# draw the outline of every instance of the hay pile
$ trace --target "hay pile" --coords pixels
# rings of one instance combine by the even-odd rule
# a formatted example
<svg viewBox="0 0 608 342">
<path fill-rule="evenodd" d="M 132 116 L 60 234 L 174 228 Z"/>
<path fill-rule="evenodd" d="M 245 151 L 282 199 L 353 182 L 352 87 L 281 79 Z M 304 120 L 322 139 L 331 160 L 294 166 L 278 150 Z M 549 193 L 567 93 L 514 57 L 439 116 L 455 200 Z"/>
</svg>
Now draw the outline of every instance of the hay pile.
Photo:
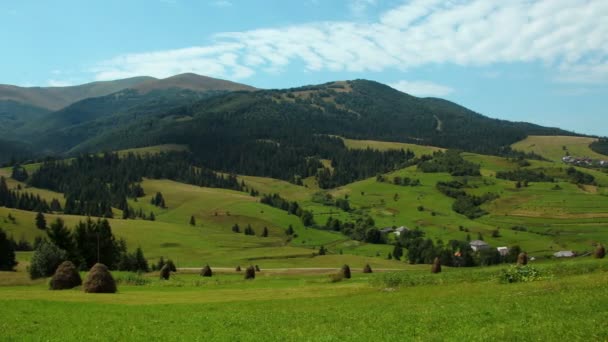
<svg viewBox="0 0 608 342">
<path fill-rule="evenodd" d="M 368 264 L 367 263 L 363 269 L 363 273 L 372 273 L 372 269 L 370 265 Z"/>
<path fill-rule="evenodd" d="M 432 267 L 431 272 L 435 274 L 436 273 L 440 273 L 441 271 L 441 263 L 439 258 L 437 256 L 434 260 Z"/>
<path fill-rule="evenodd" d="M 606 253 L 605 248 L 603 245 L 599 244 L 594 253 L 594 257 L 599 259 L 603 259 L 605 257 Z"/>
<path fill-rule="evenodd" d="M 84 282 L 83 287 L 84 291 L 88 293 L 115 293 L 117 290 L 115 281 L 108 269 L 104 264 L 96 263 L 90 270 Z"/>
<path fill-rule="evenodd" d="M 527 265 L 528 261 L 528 256 L 526 252 L 521 252 L 518 256 L 517 261 L 517 265 L 523 266 Z"/>
<path fill-rule="evenodd" d="M 56 290 L 71 289 L 78 286 L 82 285 L 82 280 L 75 266 L 71 261 L 65 261 L 59 265 L 50 281 L 50 290 Z"/>
<path fill-rule="evenodd" d="M 204 277 L 212 277 L 212 271 L 209 265 L 206 265 L 201 271 L 201 276 Z"/>
<path fill-rule="evenodd" d="M 237 267 L 235 269 L 236 272 L 241 272 L 241 268 L 240 265 L 237 265 Z"/>
<path fill-rule="evenodd" d="M 345 266 L 344 264 L 341 270 L 341 273 L 345 279 L 350 279 L 351 277 L 351 271 L 349 266 L 345 264 Z"/>
<path fill-rule="evenodd" d="M 247 280 L 251 279 L 255 279 L 255 274 L 256 272 L 254 267 L 253 266 L 249 266 L 245 271 L 245 279 Z"/>
<path fill-rule="evenodd" d="M 171 266 L 168 264 L 166 264 L 161 268 L 160 273 L 160 278 L 164 280 L 169 280 L 171 271 Z"/>
</svg>

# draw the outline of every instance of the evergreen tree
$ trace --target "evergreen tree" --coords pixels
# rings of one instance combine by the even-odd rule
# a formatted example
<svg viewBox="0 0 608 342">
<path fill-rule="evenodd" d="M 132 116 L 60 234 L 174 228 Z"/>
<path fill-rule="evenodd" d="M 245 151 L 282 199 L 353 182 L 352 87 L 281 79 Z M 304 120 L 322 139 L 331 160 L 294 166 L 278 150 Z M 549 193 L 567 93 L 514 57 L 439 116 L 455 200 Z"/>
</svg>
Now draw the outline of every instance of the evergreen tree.
<svg viewBox="0 0 608 342">
<path fill-rule="evenodd" d="M 193 216 L 191 216 L 189 223 L 191 226 L 195 226 L 196 224 L 195 217 Z"/>
<path fill-rule="evenodd" d="M 268 237 L 269 234 L 268 229 L 267 227 L 264 227 L 262 235 L 262 237 Z"/>
<path fill-rule="evenodd" d="M 38 229 L 45 230 L 46 228 L 46 220 L 42 212 L 38 212 L 35 218 L 35 222 L 36 226 Z"/>
<path fill-rule="evenodd" d="M 319 249 L 319 255 L 326 255 L 327 250 L 326 250 L 324 246 L 321 246 Z"/>
<path fill-rule="evenodd" d="M 55 245 L 60 249 L 64 250 L 68 259 L 76 261 L 78 252 L 75 249 L 75 247 L 71 232 L 65 225 L 64 221 L 60 218 L 58 218 L 52 222 L 48 230 L 47 231 L 47 235 L 51 243 Z"/>
<path fill-rule="evenodd" d="M 149 266 L 141 248 L 137 247 L 135 254 L 136 271 L 147 272 L 149 272 Z"/>
<path fill-rule="evenodd" d="M 12 271 L 17 264 L 15 256 L 14 244 L 12 242 L 7 236 L 5 232 L 0 227 L 0 271 Z"/>
<path fill-rule="evenodd" d="M 151 221 L 155 221 L 155 217 L 154 212 L 150 212 L 149 219 Z"/>
<path fill-rule="evenodd" d="M 62 211 L 62 208 L 60 202 L 55 198 L 54 197 L 50 204 L 50 210 L 56 213 Z"/>
</svg>

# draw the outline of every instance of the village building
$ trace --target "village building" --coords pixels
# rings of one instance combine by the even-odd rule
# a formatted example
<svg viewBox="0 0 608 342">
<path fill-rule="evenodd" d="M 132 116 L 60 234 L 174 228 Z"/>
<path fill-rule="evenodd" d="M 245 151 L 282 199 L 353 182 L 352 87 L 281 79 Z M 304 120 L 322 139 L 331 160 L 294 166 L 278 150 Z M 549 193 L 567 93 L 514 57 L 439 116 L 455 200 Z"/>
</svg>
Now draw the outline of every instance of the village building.
<svg viewBox="0 0 608 342">
<path fill-rule="evenodd" d="M 569 258 L 574 257 L 577 255 L 572 251 L 559 251 L 555 253 L 554 252 L 554 257 L 559 258 Z"/>
<path fill-rule="evenodd" d="M 490 248 L 490 247 L 485 241 L 479 240 L 473 240 L 475 241 L 471 241 L 469 244 L 472 250 L 476 252 L 482 250 Z"/>
</svg>

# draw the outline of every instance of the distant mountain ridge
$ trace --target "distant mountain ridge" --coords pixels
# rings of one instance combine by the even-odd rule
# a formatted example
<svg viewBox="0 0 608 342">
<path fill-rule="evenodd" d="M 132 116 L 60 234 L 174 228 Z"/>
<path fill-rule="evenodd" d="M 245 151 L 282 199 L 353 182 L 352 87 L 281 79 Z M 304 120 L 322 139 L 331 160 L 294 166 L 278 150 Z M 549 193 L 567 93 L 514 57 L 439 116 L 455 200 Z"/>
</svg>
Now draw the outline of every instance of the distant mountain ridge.
<svg viewBox="0 0 608 342">
<path fill-rule="evenodd" d="M 257 89 L 246 85 L 224 80 L 188 73 L 161 79 L 145 76 L 113 81 L 95 82 L 77 86 L 63 87 L 37 87 L 27 88 L 5 85 L 0 85 L 0 135 L 16 140 L 25 140 L 38 139 L 42 133 L 52 130 L 63 130 L 70 126 L 111 116 L 148 103 L 155 103 L 162 109 L 181 105 L 213 95 L 231 91 L 249 91 Z M 142 111 L 148 112 L 149 108 Z"/>
<path fill-rule="evenodd" d="M 365 80 L 340 81 L 288 89 L 260 90 L 247 85 L 193 74 L 182 74 L 163 79 L 145 78 L 130 79 L 131 86 L 103 96 L 85 98 L 56 111 L 38 112 L 28 107 L 22 107 L 22 114 L 30 112 L 29 121 L 15 124 L 16 136 L 9 136 L 10 141 L 27 141 L 38 153 L 59 154 L 88 152 L 146 146 L 154 144 L 175 143 L 185 144 L 202 155 L 221 154 L 231 147 L 235 155 L 263 141 L 287 141 L 297 149 L 299 141 L 305 141 L 316 135 L 339 135 L 347 138 L 403 142 L 453 148 L 482 153 L 496 154 L 529 135 L 576 135 L 568 131 L 531 124 L 489 118 L 452 102 L 436 98 L 420 98 L 401 92 L 381 83 Z"/>
</svg>

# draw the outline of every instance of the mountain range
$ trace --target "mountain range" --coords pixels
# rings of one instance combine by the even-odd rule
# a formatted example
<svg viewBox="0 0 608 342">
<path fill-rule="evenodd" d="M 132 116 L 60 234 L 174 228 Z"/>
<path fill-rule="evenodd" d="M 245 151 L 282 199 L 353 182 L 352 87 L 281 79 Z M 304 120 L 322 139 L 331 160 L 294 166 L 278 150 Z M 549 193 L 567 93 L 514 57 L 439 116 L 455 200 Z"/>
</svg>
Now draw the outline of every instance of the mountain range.
<svg viewBox="0 0 608 342">
<path fill-rule="evenodd" d="M 353 138 L 406 142 L 495 154 L 511 144 L 530 135 L 574 135 L 567 131 L 530 124 L 493 119 L 446 100 L 435 98 L 420 98 L 403 93 L 383 84 L 365 80 L 341 81 L 289 89 L 273 90 L 262 90 L 243 84 L 192 74 L 183 74 L 163 79 L 139 77 L 67 87 L 25 88 L 0 84 L 0 146 L 3 152 L 0 162 L 5 162 L 11 156 L 67 155 L 76 153 L 142 146 L 161 143 L 182 143 L 203 154 L 218 153 L 229 145 L 255 144 L 265 140 L 280 141 L 297 137 L 304 139 L 313 135 L 337 135 Z"/>
</svg>

